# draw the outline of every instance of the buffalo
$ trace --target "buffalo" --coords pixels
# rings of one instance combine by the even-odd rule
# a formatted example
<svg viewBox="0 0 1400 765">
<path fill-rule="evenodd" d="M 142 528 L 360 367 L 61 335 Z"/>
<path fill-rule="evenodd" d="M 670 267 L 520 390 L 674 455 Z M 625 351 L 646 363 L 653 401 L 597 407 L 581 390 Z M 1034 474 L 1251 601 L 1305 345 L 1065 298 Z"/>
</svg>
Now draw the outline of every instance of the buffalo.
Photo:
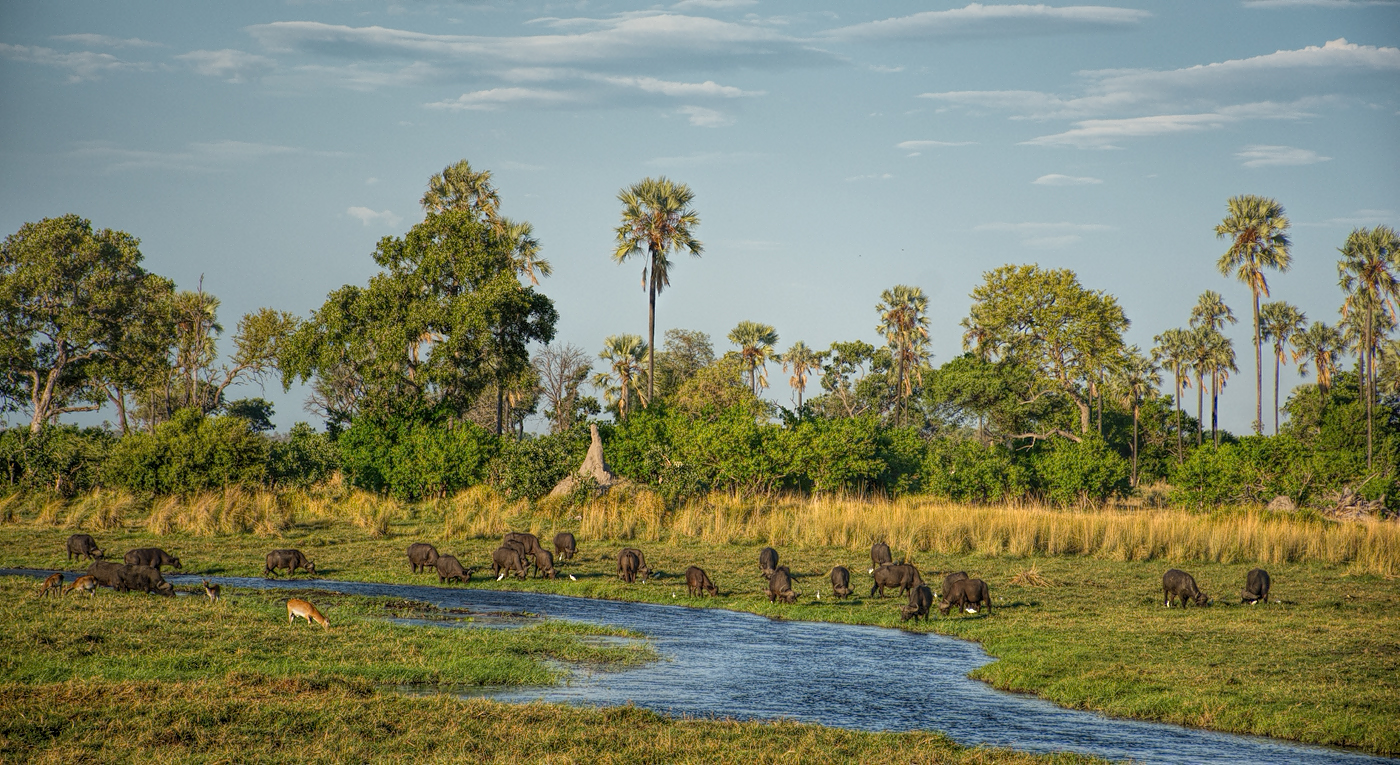
<svg viewBox="0 0 1400 765">
<path fill-rule="evenodd" d="M 928 586 L 922 584 L 910 590 L 908 604 L 901 608 L 901 621 L 907 621 L 911 619 L 917 620 L 921 617 L 926 620 L 933 602 L 932 592 Z"/>
<path fill-rule="evenodd" d="M 689 566 L 684 574 L 690 597 L 697 597 L 703 591 L 714 597 L 718 594 L 717 587 L 713 584 L 704 570 L 696 566 Z"/>
<path fill-rule="evenodd" d="M 509 532 L 503 536 L 503 543 L 514 541 L 518 542 L 523 546 L 525 555 L 529 557 L 536 555 L 540 551 L 544 549 L 540 544 L 538 538 L 533 534 L 522 532 Z"/>
<path fill-rule="evenodd" d="M 297 568 L 301 568 L 309 575 L 315 575 L 315 565 L 298 549 L 279 549 L 271 551 L 266 555 L 265 576 L 275 576 L 278 570 L 283 568 L 287 569 L 287 576 L 292 576 Z"/>
<path fill-rule="evenodd" d="M 125 568 L 124 564 L 113 563 L 102 560 L 95 560 L 85 571 L 86 575 L 93 577 L 99 585 L 115 589 L 121 583 L 121 575 Z"/>
<path fill-rule="evenodd" d="M 833 568 L 830 574 L 830 579 L 835 596 L 839 599 L 843 599 L 854 592 L 850 586 L 850 572 L 845 566 L 838 566 Z"/>
<path fill-rule="evenodd" d="M 778 553 L 771 547 L 765 547 L 760 550 L 759 557 L 759 565 L 763 576 L 767 577 L 771 577 L 778 565 Z"/>
<path fill-rule="evenodd" d="M 885 587 L 900 587 L 900 595 L 905 595 L 910 589 L 925 584 L 915 566 L 904 564 L 886 564 L 873 571 L 874 582 L 870 594 L 873 598 L 879 592 L 879 597 L 883 598 Z"/>
<path fill-rule="evenodd" d="M 568 532 L 560 532 L 555 535 L 553 542 L 555 547 L 555 555 L 560 560 L 571 560 L 574 556 L 576 552 L 576 541 L 574 535 Z"/>
<path fill-rule="evenodd" d="M 542 574 L 549 579 L 554 579 L 557 573 L 553 563 L 553 556 L 548 550 L 540 549 L 535 554 L 534 561 L 536 572 L 536 577 Z"/>
<path fill-rule="evenodd" d="M 407 549 L 407 556 L 410 562 L 413 573 L 427 572 L 430 567 L 435 567 L 440 554 L 433 545 L 425 543 L 413 543 Z"/>
<path fill-rule="evenodd" d="M 644 583 L 650 573 L 650 569 L 646 567 L 640 550 L 633 548 L 625 548 L 619 552 L 617 567 L 619 578 L 628 583 L 634 583 L 639 575 Z"/>
<path fill-rule="evenodd" d="M 953 582 L 949 585 L 948 592 L 939 606 L 940 613 L 946 616 L 952 608 L 958 607 L 968 611 L 980 610 L 984 607 L 988 614 L 991 610 L 991 602 L 988 588 L 985 582 L 979 579 L 962 579 Z"/>
<path fill-rule="evenodd" d="M 492 572 L 498 582 L 510 572 L 514 571 L 519 579 L 525 579 L 528 571 L 524 557 L 516 547 L 501 546 L 492 552 Z"/>
<path fill-rule="evenodd" d="M 527 572 L 534 562 L 534 555 L 529 550 L 526 544 L 518 539 L 505 539 L 501 545 L 501 548 L 509 549 L 518 553 L 526 568 Z"/>
<path fill-rule="evenodd" d="M 1176 569 L 1170 569 L 1163 575 L 1164 605 L 1170 608 L 1174 601 L 1179 599 L 1183 609 L 1186 605 L 1188 598 L 1193 601 L 1199 606 L 1205 606 L 1209 604 L 1209 598 L 1199 590 L 1193 577 L 1186 572 Z"/>
<path fill-rule="evenodd" d="M 1256 568 L 1247 573 L 1246 585 L 1242 592 L 1242 602 L 1256 604 L 1260 601 L 1267 603 L 1271 583 L 1269 574 L 1264 569 Z"/>
<path fill-rule="evenodd" d="M 631 553 L 637 559 L 637 566 L 635 574 L 644 583 L 648 580 L 653 570 L 648 565 L 644 554 L 640 549 L 634 548 L 624 548 L 623 552 Z"/>
<path fill-rule="evenodd" d="M 892 563 L 892 557 L 890 549 L 886 543 L 882 542 L 877 542 L 872 545 L 870 554 L 872 561 L 872 568 L 870 574 L 881 566 Z"/>
<path fill-rule="evenodd" d="M 127 552 L 124 557 L 124 562 L 129 565 L 143 565 L 150 566 L 158 570 L 167 565 L 177 569 L 183 568 L 179 558 L 171 556 L 162 549 L 153 547 L 133 549 Z"/>
<path fill-rule="evenodd" d="M 768 596 L 771 603 L 780 600 L 788 604 L 796 603 L 797 594 L 793 591 L 790 572 L 787 566 L 780 566 L 775 569 L 769 578 Z"/>
<path fill-rule="evenodd" d="M 126 564 L 120 573 L 117 591 L 122 592 L 132 591 L 157 594 L 169 597 L 174 597 L 175 593 L 172 585 L 164 580 L 159 570 L 150 566 L 138 564 Z"/>
<path fill-rule="evenodd" d="M 434 564 L 440 583 L 463 582 L 469 582 L 472 570 L 463 568 L 456 556 L 446 555 L 439 555 Z"/>
<path fill-rule="evenodd" d="M 81 560 L 85 557 L 89 559 L 101 559 L 105 557 L 104 551 L 98 548 L 93 537 L 87 534 L 73 534 L 68 539 L 66 545 L 69 560 L 76 558 Z"/>
<path fill-rule="evenodd" d="M 959 571 L 947 574 L 944 578 L 939 593 L 941 598 L 946 599 L 949 594 L 951 585 L 958 581 L 966 580 L 969 578 L 965 571 Z"/>
</svg>

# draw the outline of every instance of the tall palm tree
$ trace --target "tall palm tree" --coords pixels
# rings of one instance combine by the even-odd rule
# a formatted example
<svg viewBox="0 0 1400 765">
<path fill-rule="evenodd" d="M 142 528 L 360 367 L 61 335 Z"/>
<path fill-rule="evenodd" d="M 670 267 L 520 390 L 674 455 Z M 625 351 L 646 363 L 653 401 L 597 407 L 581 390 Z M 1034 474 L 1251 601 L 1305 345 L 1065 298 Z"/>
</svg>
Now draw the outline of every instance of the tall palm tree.
<svg viewBox="0 0 1400 765">
<path fill-rule="evenodd" d="M 1322 322 L 1315 321 L 1304 331 L 1294 335 L 1293 340 L 1294 347 L 1293 358 L 1298 365 L 1299 374 L 1305 376 L 1309 373 L 1308 364 L 1311 363 L 1316 371 L 1317 386 L 1319 390 L 1320 403 L 1325 406 L 1326 396 L 1336 365 L 1338 357 L 1345 354 L 1349 349 L 1341 331 Z"/>
<path fill-rule="evenodd" d="M 1287 233 L 1289 222 L 1281 205 L 1273 199 L 1250 195 L 1242 195 L 1228 199 L 1227 215 L 1215 229 L 1218 238 L 1229 238 L 1232 244 L 1217 264 L 1222 275 L 1229 277 L 1233 269 L 1237 279 L 1250 287 L 1253 299 L 1254 343 L 1256 362 L 1256 415 L 1254 426 L 1256 435 L 1262 433 L 1262 341 L 1260 321 L 1260 296 L 1271 296 L 1263 270 L 1271 268 L 1285 273 L 1291 265 L 1290 242 Z"/>
<path fill-rule="evenodd" d="M 1236 317 L 1218 292 L 1208 290 L 1199 295 L 1197 304 L 1192 308 L 1190 324 L 1196 331 L 1192 334 L 1193 348 L 1193 367 L 1196 373 L 1198 393 L 1198 446 L 1202 444 L 1204 377 L 1206 372 L 1211 372 L 1212 410 L 1212 422 L 1213 438 L 1219 439 L 1215 435 L 1215 403 L 1218 398 L 1219 370 L 1216 358 L 1220 341 L 1217 336 L 1223 338 L 1221 331 L 1225 325 L 1238 323 Z"/>
<path fill-rule="evenodd" d="M 1400 236 L 1387 226 L 1378 226 L 1374 229 L 1354 229 L 1340 250 L 1342 257 L 1338 264 L 1339 284 L 1347 294 L 1341 310 L 1344 320 L 1357 324 L 1361 335 L 1358 345 L 1361 357 L 1367 416 L 1367 448 L 1368 468 L 1372 465 L 1373 445 L 1373 409 L 1376 396 L 1374 367 L 1377 347 L 1377 330 L 1382 323 L 1393 323 L 1395 314 L 1395 299 L 1400 296 L 1400 279 L 1396 273 L 1400 256 Z"/>
<path fill-rule="evenodd" d="M 1275 367 L 1274 376 L 1274 394 L 1273 415 L 1275 436 L 1279 430 L 1279 401 L 1280 367 L 1289 360 L 1285 351 L 1294 335 L 1304 330 L 1306 326 L 1306 318 L 1303 312 L 1295 306 L 1283 301 L 1276 301 L 1260 305 L 1260 317 L 1261 339 L 1273 341 Z"/>
<path fill-rule="evenodd" d="M 500 218 L 500 231 L 511 244 L 511 264 L 516 273 L 529 279 L 531 285 L 538 286 L 539 282 L 538 276 L 552 276 L 552 267 L 548 260 L 540 257 L 540 242 L 534 237 L 533 226 L 527 221 L 515 221 L 508 218 Z"/>
<path fill-rule="evenodd" d="M 634 394 L 646 405 L 649 396 L 642 391 L 640 380 L 644 373 L 640 363 L 649 348 L 639 335 L 623 334 L 605 338 L 604 348 L 599 354 L 599 358 L 607 362 L 609 371 L 599 372 L 593 377 L 592 384 L 601 389 L 608 404 L 617 406 L 620 420 L 626 420 L 631 408 L 630 402 Z"/>
<path fill-rule="evenodd" d="M 807 386 L 810 373 L 820 367 L 823 354 L 814 351 L 803 342 L 799 340 L 778 358 L 785 372 L 791 370 L 792 374 L 789 382 L 796 396 L 796 407 L 800 411 L 802 407 L 803 395 Z"/>
<path fill-rule="evenodd" d="M 767 387 L 766 361 L 773 356 L 773 348 L 778 341 L 778 334 L 773 326 L 745 320 L 739 323 L 728 335 L 728 339 L 740 348 L 740 355 L 743 365 L 748 371 L 751 389 L 756 397 L 761 388 Z"/>
<path fill-rule="evenodd" d="M 1112 383 L 1115 391 L 1119 393 L 1121 402 L 1130 408 L 1133 418 L 1132 462 L 1131 485 L 1136 487 L 1138 483 L 1139 423 L 1142 400 L 1154 392 L 1161 381 L 1160 371 L 1152 358 L 1143 354 L 1140 349 L 1135 346 L 1129 348 L 1119 364 L 1114 365 Z"/>
<path fill-rule="evenodd" d="M 1212 290 L 1206 290 L 1198 298 L 1198 302 L 1192 309 L 1190 323 L 1191 327 L 1204 327 L 1214 331 L 1222 331 L 1226 324 L 1236 324 L 1237 320 L 1234 315 L 1232 309 L 1224 303 L 1223 298 L 1219 293 Z"/>
<path fill-rule="evenodd" d="M 1207 327 L 1193 327 L 1188 334 L 1189 344 L 1188 348 L 1191 369 L 1195 377 L 1197 393 L 1197 447 L 1203 445 L 1204 412 L 1203 403 L 1204 399 L 1205 377 L 1212 367 L 1211 361 L 1213 334 L 1219 334 Z"/>
<path fill-rule="evenodd" d="M 896 393 L 899 406 L 896 411 L 896 423 L 901 425 L 907 414 L 907 401 L 912 392 L 912 379 L 920 375 L 919 366 L 928 356 L 927 349 L 929 337 L 928 298 L 920 288 L 906 285 L 898 285 L 884 291 L 876 308 L 880 315 L 880 323 L 877 328 L 886 338 L 897 365 Z"/>
<path fill-rule="evenodd" d="M 1177 328 L 1167 330 L 1153 339 L 1157 344 L 1153 354 L 1162 367 L 1170 369 L 1174 377 L 1175 384 L 1174 389 L 1176 410 L 1177 452 L 1178 462 L 1182 461 L 1184 452 L 1182 418 L 1182 393 L 1183 385 L 1189 387 L 1193 361 L 1191 335 L 1188 330 Z"/>
<path fill-rule="evenodd" d="M 451 209 L 474 211 L 486 221 L 497 224 L 500 198 L 491 181 L 491 171 L 474 171 L 468 161 L 464 159 L 452 165 L 447 166 L 442 172 L 430 178 L 427 190 L 419 202 L 426 211 L 441 213 Z"/>
<path fill-rule="evenodd" d="M 1232 340 L 1217 331 L 1208 330 L 1206 336 L 1206 350 L 1205 361 L 1211 376 L 1212 402 L 1211 415 L 1212 432 L 1214 444 L 1218 447 L 1220 442 L 1218 427 L 1218 396 L 1222 392 L 1232 372 L 1237 372 L 1236 359 Z"/>
<path fill-rule="evenodd" d="M 631 256 L 645 256 L 641 282 L 649 294 L 647 381 L 649 401 L 651 397 L 654 375 L 655 311 L 656 296 L 669 285 L 669 270 L 672 264 L 668 256 L 671 251 L 688 250 L 692 256 L 699 257 L 704 249 L 702 243 L 694 237 L 693 231 L 700 223 L 698 215 L 690 206 L 694 195 L 688 186 L 663 178 L 647 178 L 619 192 L 618 198 L 623 204 L 621 224 L 615 229 L 617 245 L 612 257 L 619 265 Z"/>
</svg>

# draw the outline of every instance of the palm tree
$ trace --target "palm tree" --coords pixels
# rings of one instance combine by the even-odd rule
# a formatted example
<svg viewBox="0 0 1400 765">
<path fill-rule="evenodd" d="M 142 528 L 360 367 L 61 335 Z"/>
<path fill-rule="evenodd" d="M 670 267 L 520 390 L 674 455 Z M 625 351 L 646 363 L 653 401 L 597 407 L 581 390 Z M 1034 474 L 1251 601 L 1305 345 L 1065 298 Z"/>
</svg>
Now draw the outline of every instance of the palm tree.
<svg viewBox="0 0 1400 765">
<path fill-rule="evenodd" d="M 1242 195 L 1228 199 L 1227 215 L 1215 229 L 1218 238 L 1231 238 L 1231 245 L 1217 264 L 1222 275 L 1229 276 L 1233 270 L 1237 279 L 1250 287 L 1253 299 L 1254 343 L 1256 362 L 1256 416 L 1254 427 L 1256 435 L 1262 434 L 1262 338 L 1260 322 L 1260 296 L 1270 296 L 1263 269 L 1271 268 L 1285 273 L 1291 265 L 1290 242 L 1287 233 L 1289 222 L 1281 205 L 1273 199 L 1250 195 Z"/>
<path fill-rule="evenodd" d="M 608 404 L 617 406 L 620 420 L 625 421 L 630 410 L 630 403 L 634 392 L 645 407 L 649 397 L 642 392 L 639 379 L 643 374 L 641 362 L 649 348 L 640 336 L 629 334 L 608 336 L 598 358 L 608 362 L 610 371 L 600 372 L 593 377 L 592 384 L 601 389 Z"/>
<path fill-rule="evenodd" d="M 1214 445 L 1219 447 L 1218 417 L 1218 396 L 1223 390 L 1231 373 L 1237 371 L 1236 358 L 1232 341 L 1221 333 L 1213 330 L 1207 330 L 1205 361 L 1208 370 L 1211 374 L 1212 388 L 1212 399 L 1211 420 Z"/>
<path fill-rule="evenodd" d="M 1279 432 L 1279 402 L 1280 366 L 1288 361 L 1285 350 L 1294 335 L 1304 330 L 1306 326 L 1306 317 L 1300 309 L 1284 301 L 1277 301 L 1260 305 L 1260 319 L 1261 339 L 1273 341 L 1275 366 L 1274 381 L 1274 434 Z"/>
<path fill-rule="evenodd" d="M 1400 295 L 1400 280 L 1396 273 L 1396 259 L 1400 257 L 1400 236 L 1387 226 L 1378 226 L 1374 229 L 1354 229 L 1341 249 L 1342 259 L 1338 262 L 1339 284 L 1347 294 L 1341 310 L 1344 320 L 1358 325 L 1361 336 L 1357 345 L 1360 350 L 1367 414 L 1367 448 L 1368 470 L 1372 464 L 1373 444 L 1373 409 L 1376 396 L 1374 367 L 1377 347 L 1377 331 L 1380 324 L 1393 323 L 1395 314 L 1395 298 Z M 1359 323 L 1354 316 L 1361 313 Z"/>
<path fill-rule="evenodd" d="M 430 178 L 427 190 L 419 202 L 426 211 L 441 213 L 451 209 L 474 211 L 493 225 L 497 224 L 500 200 L 497 191 L 491 183 L 491 171 L 474 171 L 467 160 L 463 159 Z"/>
<path fill-rule="evenodd" d="M 1232 310 L 1224 302 L 1220 293 L 1208 289 L 1198 297 L 1198 302 L 1192 309 L 1190 323 L 1191 327 L 1204 327 L 1214 331 L 1221 331 L 1227 324 L 1236 325 L 1237 321 Z"/>
<path fill-rule="evenodd" d="M 1133 417 L 1132 464 L 1131 486 L 1138 486 L 1138 458 L 1140 410 L 1143 399 L 1154 392 L 1161 379 L 1159 370 L 1152 358 L 1143 354 L 1140 349 L 1135 346 L 1128 349 L 1120 364 L 1114 366 L 1113 386 L 1120 395 L 1122 403 L 1130 407 Z"/>
<path fill-rule="evenodd" d="M 511 245 L 511 257 L 512 267 L 519 275 L 527 277 L 532 285 L 538 286 L 539 282 L 537 275 L 547 277 L 552 275 L 552 267 L 548 260 L 539 257 L 541 243 L 533 237 L 533 226 L 527 221 L 517 222 L 507 218 L 500 218 L 500 229 Z"/>
<path fill-rule="evenodd" d="M 801 341 L 797 341 L 776 360 L 781 361 L 784 372 L 793 371 L 789 382 L 795 393 L 797 410 L 801 411 L 803 395 L 807 386 L 809 374 L 820 367 L 823 354 L 814 351 Z"/>
<path fill-rule="evenodd" d="M 897 380 L 896 393 L 899 405 L 896 411 L 896 424 L 902 424 L 907 412 L 907 399 L 912 393 L 912 378 L 920 376 L 919 365 L 927 358 L 928 332 L 928 298 L 920 288 L 905 285 L 898 285 L 881 293 L 881 302 L 876 305 L 881 320 L 877 330 L 884 334 L 897 364 Z"/>
<path fill-rule="evenodd" d="M 1293 335 L 1294 350 L 1292 354 L 1294 361 L 1298 363 L 1299 374 L 1305 376 L 1309 373 L 1308 364 L 1312 363 L 1316 371 L 1317 386 L 1319 390 L 1320 403 L 1325 406 L 1327 390 L 1330 386 L 1332 376 L 1336 369 L 1337 358 L 1349 350 L 1344 337 L 1340 330 L 1324 323 L 1315 321 L 1304 331 Z"/>
<path fill-rule="evenodd" d="M 1189 387 L 1192 367 L 1191 334 L 1188 330 L 1176 328 L 1167 330 L 1153 339 L 1158 344 L 1154 351 L 1154 355 L 1163 368 L 1169 368 L 1172 372 L 1175 382 L 1174 392 L 1176 409 L 1177 451 L 1178 463 L 1183 459 L 1182 394 L 1183 385 Z"/>
<path fill-rule="evenodd" d="M 1214 404 L 1218 397 L 1219 371 L 1213 357 L 1219 344 L 1216 336 L 1222 336 L 1220 331 L 1227 324 L 1238 323 L 1232 310 L 1225 304 L 1221 295 L 1215 291 L 1207 290 L 1200 295 L 1191 313 L 1190 325 L 1196 330 L 1192 333 L 1193 368 L 1196 374 L 1198 395 L 1198 446 L 1202 445 L 1204 374 L 1211 371 L 1213 411 L 1212 420 L 1214 432 L 1215 423 Z"/>
<path fill-rule="evenodd" d="M 1203 406 L 1206 373 L 1212 368 L 1211 357 L 1212 334 L 1217 334 L 1207 327 L 1193 327 L 1188 334 L 1189 344 L 1188 349 L 1191 370 L 1195 376 L 1197 395 L 1197 447 L 1201 446 L 1203 442 L 1204 411 Z"/>
<path fill-rule="evenodd" d="M 778 341 L 778 334 L 773 326 L 750 321 L 741 321 L 728 335 L 728 339 L 740 348 L 740 354 L 743 365 L 748 371 L 751 389 L 756 397 L 761 388 L 767 387 L 766 362 L 772 355 L 772 350 Z"/>
<path fill-rule="evenodd" d="M 622 221 L 616 230 L 617 246 L 612 257 L 619 265 L 631 256 L 645 256 L 642 278 L 643 288 L 649 292 L 647 381 L 650 400 L 654 376 L 655 310 L 656 296 L 669 285 L 669 270 L 672 264 L 668 257 L 671 251 L 687 250 L 697 258 L 703 251 L 702 243 L 693 237 L 693 229 L 699 225 L 698 215 L 690 206 L 694 196 L 689 187 L 662 177 L 657 179 L 647 178 L 619 192 L 618 198 L 623 204 Z"/>
</svg>

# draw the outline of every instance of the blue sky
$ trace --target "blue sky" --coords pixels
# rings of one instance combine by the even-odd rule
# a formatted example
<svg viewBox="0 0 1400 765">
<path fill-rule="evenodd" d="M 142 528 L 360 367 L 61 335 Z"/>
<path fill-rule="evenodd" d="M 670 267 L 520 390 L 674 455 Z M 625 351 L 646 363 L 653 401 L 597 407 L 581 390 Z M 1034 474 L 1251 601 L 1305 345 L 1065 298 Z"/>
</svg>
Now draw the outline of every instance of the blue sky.
<svg viewBox="0 0 1400 765">
<path fill-rule="evenodd" d="M 959 322 L 984 271 L 1009 262 L 1074 269 L 1085 285 L 1117 295 L 1133 323 L 1128 340 L 1147 348 L 1165 328 L 1184 325 L 1199 292 L 1217 289 L 1242 320 L 1232 331 L 1242 368 L 1223 396 L 1223 426 L 1244 433 L 1254 415 L 1248 290 L 1214 270 L 1225 245 L 1212 234 L 1232 194 L 1278 198 L 1293 219 L 1294 268 L 1270 278 L 1274 296 L 1300 305 L 1313 320 L 1337 321 L 1336 250 L 1353 227 L 1400 223 L 1400 4 L 1333 0 L 1122 2 L 1106 5 L 697 0 L 655 5 L 607 2 L 30 2 L 0 4 L 0 230 L 71 212 L 142 238 L 147 268 L 221 297 L 224 326 L 261 305 L 308 315 L 332 289 L 370 277 L 374 243 L 422 219 L 417 203 L 429 176 L 460 158 L 493 172 L 507 216 L 531 221 L 556 274 L 541 286 L 560 308 L 558 338 L 596 352 L 607 334 L 646 332 L 646 302 L 638 266 L 611 263 L 618 190 L 647 176 L 667 175 L 694 188 L 705 255 L 679 260 L 658 306 L 658 326 L 706 330 L 723 352 L 727 331 L 744 319 L 773 324 L 784 348 L 797 339 L 820 349 L 835 340 L 877 340 L 875 305 L 883 289 L 905 282 L 928 292 L 935 365 L 960 353 Z M 302 418 L 302 392 L 271 384 L 263 394 L 276 401 L 280 428 Z M 789 404 L 785 376 L 774 367 L 769 398 Z"/>
</svg>

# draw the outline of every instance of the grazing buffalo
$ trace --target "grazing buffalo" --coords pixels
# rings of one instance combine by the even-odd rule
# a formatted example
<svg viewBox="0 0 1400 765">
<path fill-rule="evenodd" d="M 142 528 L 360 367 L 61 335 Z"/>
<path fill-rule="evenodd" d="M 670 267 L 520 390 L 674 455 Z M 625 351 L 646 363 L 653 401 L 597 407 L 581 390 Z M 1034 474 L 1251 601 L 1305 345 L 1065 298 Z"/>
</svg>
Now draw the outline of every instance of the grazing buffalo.
<svg viewBox="0 0 1400 765">
<path fill-rule="evenodd" d="M 492 572 L 498 582 L 513 570 L 519 579 L 525 579 L 528 571 L 524 557 L 516 547 L 501 546 L 492 552 Z"/>
<path fill-rule="evenodd" d="M 969 578 L 965 571 L 951 572 L 945 576 L 941 585 L 939 593 L 941 598 L 946 599 L 949 594 L 951 585 L 958 581 L 966 580 Z"/>
<path fill-rule="evenodd" d="M 645 556 L 641 550 L 636 548 L 624 548 L 623 553 L 630 553 L 637 559 L 637 567 L 634 575 L 644 583 L 648 580 L 653 570 L 647 564 Z"/>
<path fill-rule="evenodd" d="M 1163 575 L 1164 605 L 1170 607 L 1174 601 L 1179 599 L 1183 609 L 1186 605 L 1188 598 L 1193 601 L 1199 606 L 1205 606 L 1209 604 L 1209 598 L 1199 590 L 1193 577 L 1186 572 L 1176 569 L 1170 569 Z"/>
<path fill-rule="evenodd" d="M 440 554 L 433 545 L 425 543 L 413 543 L 407 549 L 407 554 L 413 573 L 427 572 L 430 567 L 435 567 Z"/>
<path fill-rule="evenodd" d="M 557 573 L 553 563 L 553 555 L 547 550 L 541 549 L 536 552 L 534 557 L 535 571 L 536 577 L 542 574 L 549 579 L 554 579 Z"/>
<path fill-rule="evenodd" d="M 555 547 L 555 555 L 561 560 L 571 560 L 574 556 L 576 552 L 576 541 L 574 535 L 568 532 L 560 532 L 555 535 L 553 542 Z"/>
<path fill-rule="evenodd" d="M 105 557 L 104 551 L 98 548 L 93 537 L 87 534 L 73 534 L 68 539 L 66 545 L 69 560 L 76 558 L 81 560 L 85 557 L 89 559 L 101 559 Z"/>
<path fill-rule="evenodd" d="M 536 555 L 544 549 L 540 544 L 538 538 L 533 534 L 522 532 L 509 532 L 503 536 L 503 543 L 514 541 L 520 543 L 524 549 L 524 553 L 528 558 Z"/>
<path fill-rule="evenodd" d="M 301 568 L 309 575 L 315 575 L 315 567 L 299 549 L 280 549 L 271 551 L 266 556 L 265 577 L 270 575 L 275 576 L 278 570 L 283 568 L 287 569 L 287 575 L 291 577 L 297 568 Z"/>
<path fill-rule="evenodd" d="M 95 560 L 85 571 L 86 575 L 93 577 L 97 583 L 103 586 L 115 589 L 120 585 L 122 572 L 126 569 L 124 564 L 113 563 L 101 560 Z"/>
<path fill-rule="evenodd" d="M 885 587 L 900 587 L 900 595 L 905 595 L 910 589 L 925 584 L 915 566 L 904 564 L 886 564 L 873 571 L 874 582 L 870 594 L 873 598 L 879 592 L 879 597 L 883 598 Z"/>
<path fill-rule="evenodd" d="M 175 593 L 172 585 L 164 580 L 159 570 L 150 566 L 138 564 L 126 564 L 120 574 L 119 583 L 116 589 L 120 592 L 132 591 L 157 594 L 169 597 L 174 597 Z"/>
<path fill-rule="evenodd" d="M 850 572 L 846 567 L 838 566 L 833 568 L 830 574 L 830 579 L 835 596 L 839 599 L 843 599 L 854 592 L 850 586 Z"/>
<path fill-rule="evenodd" d="M 129 565 L 145 565 L 160 570 L 162 566 L 170 566 L 176 569 L 182 568 L 179 558 L 171 556 L 162 549 L 153 547 L 133 549 L 127 552 L 124 557 L 124 562 Z"/>
<path fill-rule="evenodd" d="M 987 613 L 991 612 L 991 602 L 988 588 L 985 582 L 979 579 L 963 579 L 953 582 L 949 587 L 949 591 L 939 606 L 940 613 L 946 616 L 952 608 L 959 607 L 969 612 L 980 611 L 984 606 Z"/>
<path fill-rule="evenodd" d="M 790 572 L 787 566 L 780 566 L 775 569 L 769 578 L 768 596 L 771 603 L 780 600 L 788 604 L 796 603 L 797 594 L 793 591 Z"/>
<path fill-rule="evenodd" d="M 456 556 L 446 555 L 439 555 L 434 564 L 440 583 L 463 582 L 469 582 L 472 570 L 463 568 Z"/>
<path fill-rule="evenodd" d="M 927 620 L 929 612 L 933 602 L 932 592 L 927 585 L 920 585 L 910 590 L 908 604 L 901 608 L 901 621 L 907 621 L 912 618 L 916 620 L 921 617 Z"/>
<path fill-rule="evenodd" d="M 691 597 L 697 597 L 702 590 L 712 596 L 718 596 L 717 588 L 712 582 L 704 570 L 696 566 L 689 566 L 685 573 L 686 584 Z"/>
<path fill-rule="evenodd" d="M 619 551 L 617 567 L 619 578 L 628 583 L 634 583 L 642 568 L 640 560 L 633 549 L 629 548 Z"/>
<path fill-rule="evenodd" d="M 872 545 L 871 551 L 872 567 L 870 574 L 881 566 L 892 563 L 892 557 L 890 549 L 886 543 L 882 542 L 877 542 Z"/>
<path fill-rule="evenodd" d="M 1267 603 L 1271 583 L 1269 574 L 1264 569 L 1256 568 L 1248 571 L 1246 585 L 1242 592 L 1242 602 L 1256 604 L 1260 601 Z"/>
<path fill-rule="evenodd" d="M 770 577 L 776 569 L 778 565 L 778 555 L 775 549 L 771 547 L 765 547 L 760 550 L 759 557 L 759 565 L 763 576 Z"/>
</svg>

